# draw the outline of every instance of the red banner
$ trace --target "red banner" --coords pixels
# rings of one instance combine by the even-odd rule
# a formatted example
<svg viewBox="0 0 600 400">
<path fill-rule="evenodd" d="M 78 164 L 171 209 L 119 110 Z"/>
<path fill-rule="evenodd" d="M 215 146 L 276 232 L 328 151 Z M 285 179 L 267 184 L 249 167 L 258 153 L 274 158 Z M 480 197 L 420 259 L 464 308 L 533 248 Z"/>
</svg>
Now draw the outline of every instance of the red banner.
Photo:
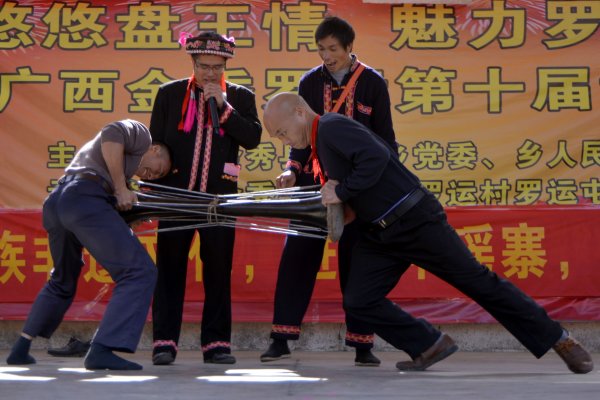
<svg viewBox="0 0 600 400">
<path fill-rule="evenodd" d="M 600 273 L 595 247 L 600 240 L 597 224 L 600 208 L 582 205 L 575 207 L 541 206 L 533 207 L 468 207 L 447 209 L 449 220 L 478 259 L 500 275 L 511 280 L 530 295 L 549 307 L 551 314 L 560 319 L 597 320 L 600 313 Z M 1 210 L 0 218 L 0 319 L 20 319 L 24 317 L 37 293 L 48 277 L 52 267 L 46 234 L 41 227 L 41 212 L 35 211 Z M 269 321 L 271 317 L 273 296 L 284 237 L 276 234 L 260 233 L 237 229 L 232 278 L 232 294 L 235 321 Z M 458 291 L 421 269 L 412 266 L 389 297 L 406 307 L 427 315 L 436 322 L 486 322 L 490 317 Z M 113 285 L 106 271 L 87 254 L 75 303 L 67 317 L 79 320 L 96 320 L 101 316 Z M 306 321 L 343 321 L 337 271 L 337 245 L 328 241 L 312 302 Z M 199 255 L 200 242 L 197 236 L 191 247 L 187 282 L 185 320 L 194 321 L 200 319 L 203 296 L 201 261 Z M 151 234 L 139 236 L 151 255 L 155 257 L 156 236 Z"/>
</svg>

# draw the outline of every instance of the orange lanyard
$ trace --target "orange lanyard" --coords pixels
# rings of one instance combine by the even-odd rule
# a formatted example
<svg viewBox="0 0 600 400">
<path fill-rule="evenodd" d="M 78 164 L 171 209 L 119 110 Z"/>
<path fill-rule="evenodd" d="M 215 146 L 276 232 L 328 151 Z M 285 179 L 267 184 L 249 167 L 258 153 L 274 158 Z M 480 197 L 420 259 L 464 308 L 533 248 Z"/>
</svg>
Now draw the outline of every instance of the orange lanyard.
<svg viewBox="0 0 600 400">
<path fill-rule="evenodd" d="M 326 180 L 320 165 L 318 158 L 316 147 L 317 132 L 318 130 L 318 124 L 320 117 L 318 114 L 314 119 L 312 123 L 311 138 L 311 155 L 313 171 L 314 177 L 316 181 L 318 179 L 320 184 L 323 185 Z"/>
</svg>

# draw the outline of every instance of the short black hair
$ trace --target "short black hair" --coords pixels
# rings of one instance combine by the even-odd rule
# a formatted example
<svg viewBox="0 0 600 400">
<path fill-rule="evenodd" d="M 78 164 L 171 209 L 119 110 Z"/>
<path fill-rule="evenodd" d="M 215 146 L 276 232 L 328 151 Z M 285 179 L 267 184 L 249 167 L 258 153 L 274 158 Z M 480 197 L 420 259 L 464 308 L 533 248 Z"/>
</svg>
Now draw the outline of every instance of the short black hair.
<svg viewBox="0 0 600 400">
<path fill-rule="evenodd" d="M 169 158 L 171 165 L 171 169 L 173 168 L 174 162 L 173 153 L 169 145 L 161 141 L 156 140 L 152 140 L 152 145 L 157 145 L 161 147 L 166 152 L 169 157 Z"/>
<path fill-rule="evenodd" d="M 315 32 L 315 41 L 317 42 L 327 37 L 331 36 L 338 40 L 345 49 L 349 47 L 355 41 L 355 33 L 353 28 L 347 21 L 335 16 L 326 16 L 318 26 Z"/>
<path fill-rule="evenodd" d="M 206 31 L 199 33 L 197 37 L 200 38 L 204 39 L 217 40 L 223 40 L 223 36 L 218 33 L 214 31 Z"/>
</svg>

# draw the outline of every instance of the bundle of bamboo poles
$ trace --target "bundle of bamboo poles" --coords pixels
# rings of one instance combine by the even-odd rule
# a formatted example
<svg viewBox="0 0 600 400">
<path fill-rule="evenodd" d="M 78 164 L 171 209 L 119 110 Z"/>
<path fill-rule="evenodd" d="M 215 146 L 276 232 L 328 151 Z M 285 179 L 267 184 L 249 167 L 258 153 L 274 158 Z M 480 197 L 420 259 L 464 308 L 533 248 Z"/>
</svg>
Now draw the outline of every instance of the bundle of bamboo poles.
<svg viewBox="0 0 600 400">
<path fill-rule="evenodd" d="M 322 205 L 318 186 L 300 187 L 221 195 L 185 190 L 142 181 L 130 181 L 130 187 L 136 194 L 138 198 L 132 209 L 121 213 L 128 224 L 143 220 L 164 220 L 177 222 L 174 227 L 164 228 L 159 231 L 200 228 L 211 226 L 227 226 L 258 231 L 321 238 L 329 237 L 332 241 L 337 241 L 343 230 L 343 205 L 330 206 L 326 207 Z"/>
</svg>

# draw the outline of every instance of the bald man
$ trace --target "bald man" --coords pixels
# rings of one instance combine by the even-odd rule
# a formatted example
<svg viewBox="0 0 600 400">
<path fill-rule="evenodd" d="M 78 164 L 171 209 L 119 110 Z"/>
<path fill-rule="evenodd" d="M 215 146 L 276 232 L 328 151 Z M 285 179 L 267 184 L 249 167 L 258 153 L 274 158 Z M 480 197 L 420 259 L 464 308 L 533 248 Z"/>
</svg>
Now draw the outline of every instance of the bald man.
<svg viewBox="0 0 600 400">
<path fill-rule="evenodd" d="M 267 103 L 264 114 L 264 123 L 270 135 L 295 148 L 311 147 L 316 170 L 321 172 L 326 181 L 321 190 L 323 205 L 345 203 L 353 209 L 360 225 L 360 236 L 352 254 L 351 266 L 343 301 L 346 312 L 374 327 L 375 333 L 395 347 L 408 353 L 412 361 L 397 362 L 396 367 L 403 371 L 421 371 L 453 354 L 458 348 L 453 340 L 423 319 L 416 319 L 386 298 L 410 265 L 414 264 L 435 275 L 470 297 L 492 315 L 538 359 L 553 348 L 573 373 L 587 373 L 593 370 L 593 362 L 589 353 L 557 322 L 549 318 L 545 310 L 509 281 L 499 277 L 488 268 L 478 262 L 448 222 L 442 205 L 398 159 L 388 145 L 363 125 L 347 117 L 331 112 L 320 117 L 295 93 L 280 93 Z"/>
</svg>

